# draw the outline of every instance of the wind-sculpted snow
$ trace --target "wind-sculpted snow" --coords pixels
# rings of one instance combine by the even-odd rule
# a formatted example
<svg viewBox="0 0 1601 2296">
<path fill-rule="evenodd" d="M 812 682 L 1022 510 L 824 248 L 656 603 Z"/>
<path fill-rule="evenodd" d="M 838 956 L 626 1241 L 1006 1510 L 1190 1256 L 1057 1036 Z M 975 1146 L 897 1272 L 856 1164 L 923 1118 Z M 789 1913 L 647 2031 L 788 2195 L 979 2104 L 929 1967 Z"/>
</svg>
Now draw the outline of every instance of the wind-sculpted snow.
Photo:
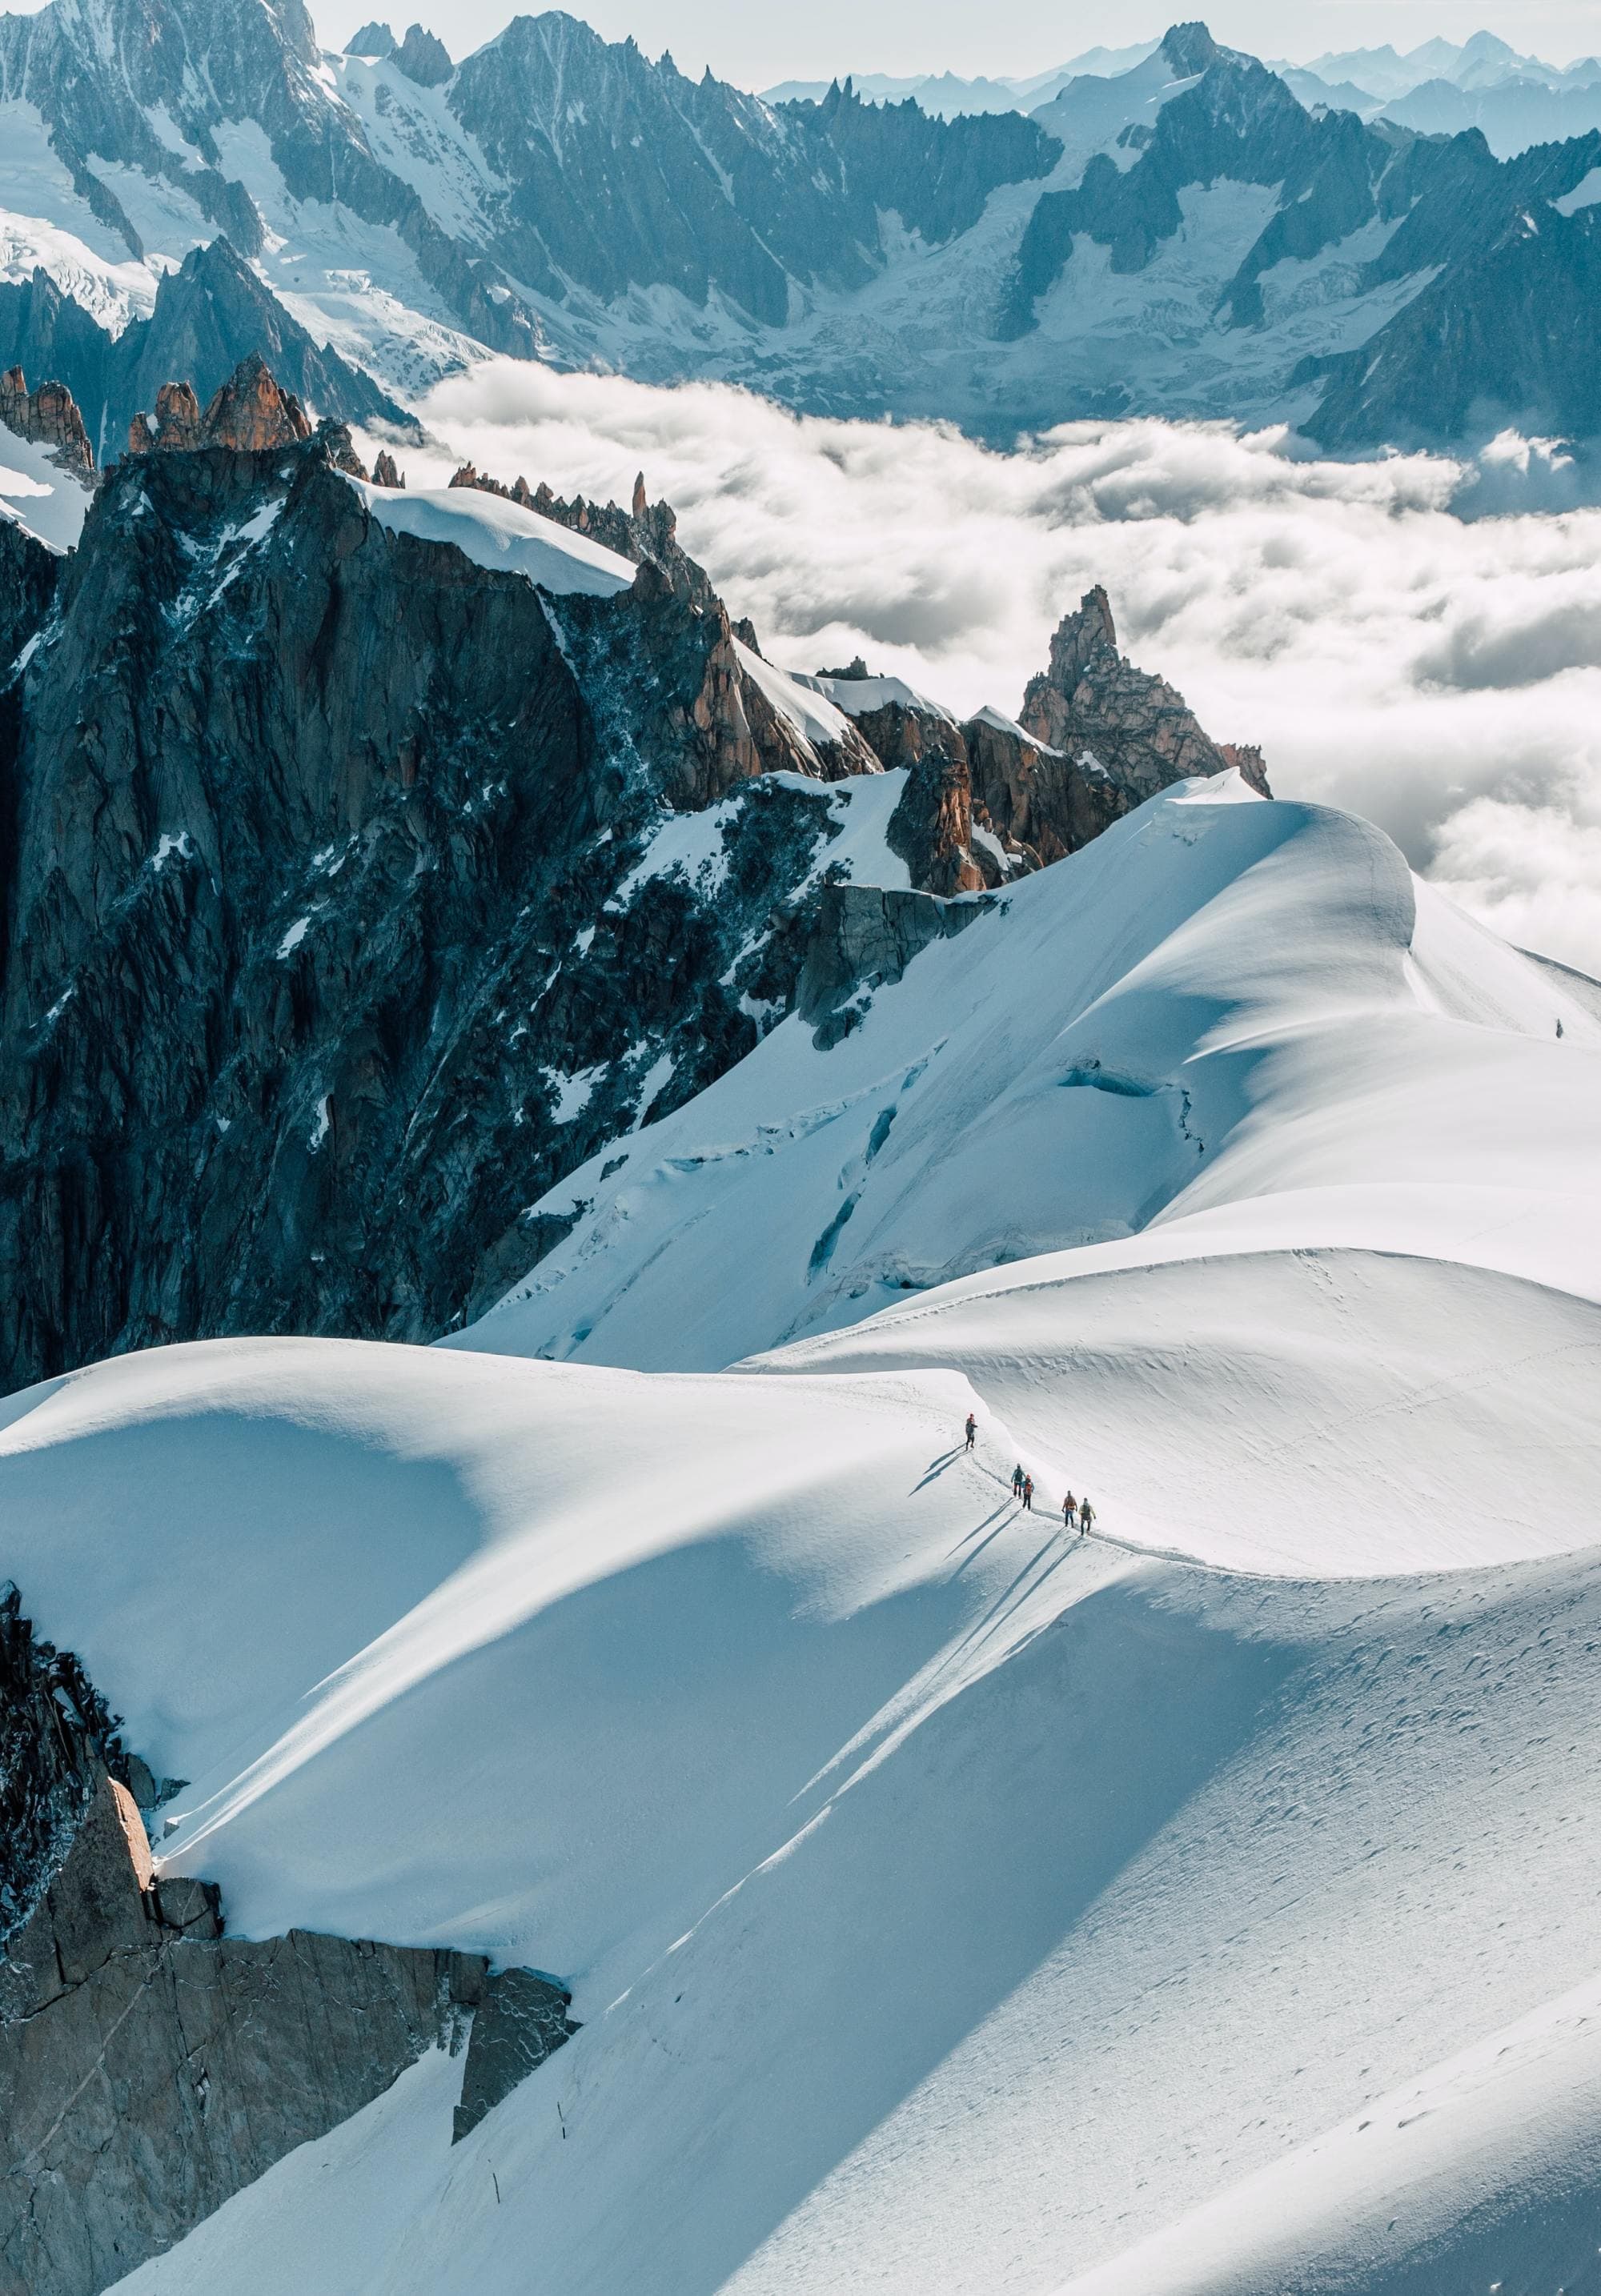
<svg viewBox="0 0 1601 2296">
<path fill-rule="evenodd" d="M 45 1634 L 78 1652 L 152 1768 L 191 1782 L 168 1806 L 163 1867 L 218 1879 L 234 1923 L 473 1948 L 571 1982 L 581 2032 L 451 2148 L 458 2068 L 433 2054 L 344 2128 L 291 2156 L 124 2285 L 144 2296 L 716 2296 L 852 2286 L 963 2296 L 1283 2296 L 1290 2287 L 1422 2296 L 1545 2270 L 1581 2289 L 1596 2170 L 1591 1828 L 1601 1601 L 1593 1398 L 1601 1344 L 1595 1154 L 1601 1035 L 1586 986 L 1515 955 L 1416 883 L 1389 840 L 1349 816 L 1252 798 L 1235 776 L 1172 791 L 921 953 L 826 1052 L 794 1015 L 710 1090 L 636 1138 L 528 1295 L 452 1348 L 250 1340 L 152 1350 L 45 1383 L 0 1406 L 0 1557 Z M 554 1310 L 565 1347 L 657 1364 L 653 1372 L 483 1352 L 495 1333 L 529 1342 Z M 817 1334 L 731 1370 L 701 1370 L 795 1326 Z M 1067 1485 L 1096 1509 L 1092 1537 L 1063 1529 Z"/>
<path fill-rule="evenodd" d="M 637 569 L 612 551 L 514 503 L 469 488 L 397 491 L 348 479 L 375 521 L 392 533 L 410 535 L 427 542 L 452 544 L 475 564 L 493 571 L 514 571 L 552 594 L 612 595 L 630 586 Z"/>
<path fill-rule="evenodd" d="M 913 1292 L 1079 1245 L 1074 1268 L 1200 1253 L 1334 1248 L 1428 1253 L 1601 1299 L 1601 1245 L 1590 1148 L 1601 1114 L 1601 1028 L 1561 978 L 1501 945 L 1413 881 L 1395 847 L 1368 825 L 1318 808 L 1259 801 L 1234 776 L 1186 784 L 1145 805 L 1080 853 L 1008 890 L 1003 909 L 920 957 L 904 980 L 862 998 L 857 1028 L 826 1050 L 795 1014 L 707 1093 L 630 1144 L 626 1166 L 601 1177 L 607 1149 L 544 1201 L 546 1213 L 583 1215 L 521 1287 L 458 1343 L 653 1367 L 718 1365 L 864 1317 Z"/>
</svg>

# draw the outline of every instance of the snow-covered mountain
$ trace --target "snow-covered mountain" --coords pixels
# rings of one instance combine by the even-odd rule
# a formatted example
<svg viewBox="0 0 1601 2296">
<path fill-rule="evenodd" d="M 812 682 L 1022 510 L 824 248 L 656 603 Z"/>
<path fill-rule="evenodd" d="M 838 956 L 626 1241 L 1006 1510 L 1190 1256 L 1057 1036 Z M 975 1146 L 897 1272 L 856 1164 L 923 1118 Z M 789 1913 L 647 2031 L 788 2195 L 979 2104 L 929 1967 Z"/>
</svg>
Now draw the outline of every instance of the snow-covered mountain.
<svg viewBox="0 0 1601 2296">
<path fill-rule="evenodd" d="M 434 36 L 371 24 L 333 59 L 290 0 L 58 0 L 0 26 L 0 2296 L 1434 2296 L 1597 2290 L 1601 2127 L 1592 1830 L 1601 1615 L 1601 982 L 1514 948 L 1450 906 L 1367 821 L 1270 793 L 1261 755 L 1123 655 L 1105 591 L 1070 598 L 1038 676 L 969 716 L 865 661 L 783 670 L 637 480 L 627 509 L 462 465 L 448 487 L 406 483 L 410 394 L 475 346 L 759 380 L 801 402 L 940 410 L 985 430 L 1097 400 L 1299 414 L 1351 447 L 1548 414 L 1596 429 L 1601 137 L 1518 159 L 1303 102 L 1198 25 L 1046 91 L 1039 119 L 825 98 L 771 105 L 543 16 L 456 66 Z"/>
<path fill-rule="evenodd" d="M 1122 411 L 1298 424 L 1335 450 L 1484 437 L 1505 426 L 1588 439 L 1601 423 L 1592 284 L 1601 131 L 1498 161 L 1474 130 L 1443 139 L 1351 111 L 1307 108 L 1284 79 L 1187 24 L 1122 70 L 1117 55 L 1035 91 L 1036 109 L 948 118 L 833 86 L 819 99 L 769 103 L 554 14 L 518 18 L 490 45 L 455 64 L 438 40 L 370 25 L 342 56 L 321 54 L 301 10 L 237 0 L 53 0 L 37 15 L 0 20 L 0 354 L 74 390 L 103 454 L 181 354 L 202 398 L 252 348 L 270 354 L 318 414 L 370 421 L 484 349 L 623 371 L 650 381 L 721 377 L 817 412 L 939 416 L 987 437 Z M 1478 104 L 1517 81 L 1482 86 L 1470 58 L 1450 100 Z"/>
</svg>

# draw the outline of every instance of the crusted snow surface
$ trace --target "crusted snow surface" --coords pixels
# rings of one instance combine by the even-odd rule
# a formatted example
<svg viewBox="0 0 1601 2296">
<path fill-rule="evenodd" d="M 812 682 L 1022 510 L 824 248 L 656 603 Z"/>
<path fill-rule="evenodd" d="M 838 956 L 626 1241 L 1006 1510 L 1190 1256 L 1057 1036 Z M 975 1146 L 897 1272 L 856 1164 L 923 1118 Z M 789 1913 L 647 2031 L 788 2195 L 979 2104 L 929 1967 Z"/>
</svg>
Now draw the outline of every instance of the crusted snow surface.
<svg viewBox="0 0 1601 2296">
<path fill-rule="evenodd" d="M 454 545 L 476 564 L 490 570 L 518 573 L 548 594 L 609 596 L 630 586 L 637 570 L 632 562 L 587 538 L 502 497 L 472 488 L 394 490 L 348 478 L 375 520 L 391 532 Z"/>
<path fill-rule="evenodd" d="M 798 676 L 796 681 L 821 695 L 846 715 L 854 718 L 895 705 L 916 714 L 956 723 L 954 714 L 942 704 L 924 694 L 896 676 L 874 676 L 859 678 L 820 676 Z"/>
<path fill-rule="evenodd" d="M 474 1948 L 563 1976 L 584 2030 L 452 2149 L 458 2062 L 432 2054 L 343 2129 L 300 2150 L 123 2286 L 143 2296 L 713 2296 L 850 2288 L 958 2296 L 1405 2296 L 1590 2284 L 1601 2130 L 1590 1810 L 1601 1744 L 1597 1162 L 1601 1029 L 1578 996 L 1417 887 L 1378 832 L 1322 808 L 1256 800 L 1233 775 L 1170 791 L 924 951 L 828 1053 L 792 1017 L 706 1095 L 627 1144 L 636 1195 L 577 1173 L 563 1195 L 597 1198 L 562 1283 L 605 1343 L 661 1369 L 485 1351 L 532 1332 L 530 1300 L 435 1349 L 276 1339 L 166 1348 L 53 1380 L 0 1404 L 0 1560 L 42 1630 L 78 1651 L 152 1767 L 192 1781 L 170 1807 L 164 1866 L 218 1878 L 235 1930 L 313 1929 Z M 865 1275 L 891 1244 L 912 1264 L 977 1249 L 975 1271 L 730 1370 L 697 1370 L 775 1336 L 854 1253 Z M 1096 1535 L 1069 1538 L 1057 1511 L 1067 1483 L 1097 1507 Z M 1011 1500 L 1013 1464 L 1035 1476 L 1036 1513 Z"/>
<path fill-rule="evenodd" d="M 791 674 L 773 664 L 736 637 L 732 643 L 743 673 L 759 687 L 779 715 L 785 718 L 810 748 L 837 744 L 849 734 L 844 713 L 817 679 Z"/>
</svg>

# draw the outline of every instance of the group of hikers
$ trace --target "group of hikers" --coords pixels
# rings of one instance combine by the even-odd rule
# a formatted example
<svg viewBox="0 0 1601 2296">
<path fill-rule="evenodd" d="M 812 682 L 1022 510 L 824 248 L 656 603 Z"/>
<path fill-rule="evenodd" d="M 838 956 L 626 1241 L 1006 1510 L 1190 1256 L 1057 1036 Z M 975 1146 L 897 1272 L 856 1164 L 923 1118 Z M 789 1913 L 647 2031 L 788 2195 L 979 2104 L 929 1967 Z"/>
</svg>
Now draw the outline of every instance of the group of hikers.
<svg viewBox="0 0 1601 2296">
<path fill-rule="evenodd" d="M 1096 1518 L 1096 1511 L 1088 1496 L 1077 1501 L 1070 1488 L 1064 1497 L 1062 1507 L 1065 1531 L 1071 1533 L 1076 1528 L 1080 1537 L 1087 1536 Z M 1020 1501 L 1024 1511 L 1031 1512 L 1035 1488 L 1032 1477 L 1026 1472 L 1020 1463 L 1014 1466 L 1012 1481 L 1014 1498 Z M 965 1451 L 972 1452 L 975 1447 L 977 1427 L 975 1416 L 970 1413 L 965 1423 Z"/>
</svg>

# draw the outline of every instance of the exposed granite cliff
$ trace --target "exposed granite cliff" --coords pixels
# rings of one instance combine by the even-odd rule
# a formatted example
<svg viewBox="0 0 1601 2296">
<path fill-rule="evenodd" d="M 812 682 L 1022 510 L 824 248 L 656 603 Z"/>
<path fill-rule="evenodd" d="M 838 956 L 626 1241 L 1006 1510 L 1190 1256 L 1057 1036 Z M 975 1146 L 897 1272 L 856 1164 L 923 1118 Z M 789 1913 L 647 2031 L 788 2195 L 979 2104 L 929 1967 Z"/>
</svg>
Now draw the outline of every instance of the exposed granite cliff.
<svg viewBox="0 0 1601 2296">
<path fill-rule="evenodd" d="M 62 466 L 86 482 L 92 480 L 94 457 L 79 410 L 68 386 L 58 381 L 46 381 L 30 392 L 23 368 L 14 365 L 0 374 L 0 422 L 20 438 L 45 446 Z"/>
<path fill-rule="evenodd" d="M 775 763 L 817 774 L 748 682 L 727 612 L 686 560 L 677 581 L 652 557 L 620 595 L 555 594 L 382 524 L 336 464 L 354 462 L 337 430 L 254 450 L 264 391 L 250 377 L 199 420 L 202 444 L 134 456 L 108 472 L 51 596 L 30 560 L 9 570 L 4 615 L 28 659 L 0 716 L 0 793 L 6 820 L 0 1007 L 0 1380 L 6 1387 L 129 1346 L 249 1328 L 432 1337 L 530 1254 L 521 1212 L 603 1141 L 689 1095 L 750 1048 L 786 1007 L 796 965 L 778 914 L 837 824 L 786 780 L 728 821 L 716 894 L 669 870 L 630 873 L 666 809 L 711 807 Z"/>
<path fill-rule="evenodd" d="M 907 863 L 915 886 L 944 896 L 993 887 L 1077 849 L 1145 799 L 1180 778 L 1237 768 L 1262 795 L 1271 795 L 1259 749 L 1212 742 L 1173 687 L 1131 665 L 1120 652 L 1106 592 L 1096 586 L 1063 619 L 1053 638 L 1047 668 L 1030 682 L 1017 721 L 988 709 L 964 721 L 893 680 L 870 677 L 861 661 L 809 681 L 850 714 L 885 767 L 907 767 L 908 780 L 889 831 L 891 847 Z"/>
<path fill-rule="evenodd" d="M 1270 795 L 1259 750 L 1216 744 L 1203 730 L 1182 698 L 1165 680 L 1136 668 L 1118 650 L 1111 607 L 1105 591 L 1097 586 L 1064 618 L 1052 639 L 1047 669 L 1029 682 L 1019 723 L 1040 745 L 1032 758 L 998 758 L 981 787 L 996 819 L 1035 845 L 1044 861 L 1074 849 L 1131 808 L 1176 780 L 1238 767 L 1263 796 Z"/>
<path fill-rule="evenodd" d="M 35 1639 L 10 1588 L 0 1606 L 0 2102 L 7 2141 L 0 2177 L 0 2296 L 94 2296 L 177 2240 L 295 2146 L 325 2134 L 377 2096 L 428 2048 L 466 2049 L 458 2138 L 574 2032 L 563 1988 L 524 1969 L 492 1976 L 482 1956 L 349 1940 L 303 1931 L 257 1941 L 226 1935 L 218 1891 L 207 1882 L 159 1872 L 135 1791 L 155 1799 L 148 1769 L 121 1748 L 111 1717 L 74 1658 Z"/>
</svg>

